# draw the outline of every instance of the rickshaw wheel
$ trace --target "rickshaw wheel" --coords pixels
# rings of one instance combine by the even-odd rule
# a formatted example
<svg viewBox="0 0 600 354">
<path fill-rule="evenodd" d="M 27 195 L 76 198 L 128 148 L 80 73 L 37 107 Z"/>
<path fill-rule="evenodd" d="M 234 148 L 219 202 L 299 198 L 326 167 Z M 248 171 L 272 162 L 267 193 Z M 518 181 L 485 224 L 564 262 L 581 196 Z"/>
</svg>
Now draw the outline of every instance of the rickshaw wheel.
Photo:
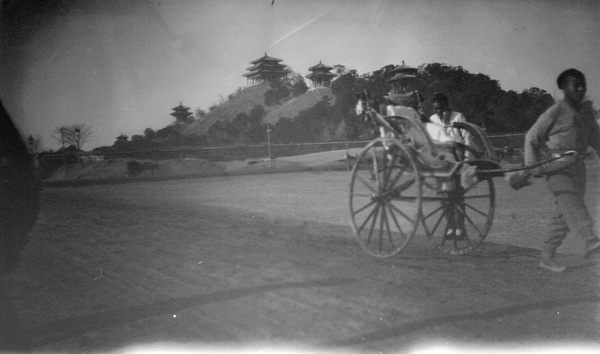
<svg viewBox="0 0 600 354">
<path fill-rule="evenodd" d="M 383 258 L 395 255 L 405 248 L 418 228 L 421 208 L 421 183 L 416 163 L 408 148 L 392 138 L 378 138 L 367 145 L 359 154 L 352 172 L 349 197 L 350 214 L 354 233 L 361 247 L 372 256 Z"/>
<path fill-rule="evenodd" d="M 427 235 L 439 249 L 448 254 L 455 255 L 465 254 L 470 252 L 481 244 L 487 235 L 491 227 L 495 210 L 495 190 L 492 178 L 482 178 L 472 186 L 465 188 L 461 186 L 459 177 L 444 179 L 432 177 L 423 178 L 422 227 Z M 461 229 L 460 235 L 454 230 Z"/>
</svg>

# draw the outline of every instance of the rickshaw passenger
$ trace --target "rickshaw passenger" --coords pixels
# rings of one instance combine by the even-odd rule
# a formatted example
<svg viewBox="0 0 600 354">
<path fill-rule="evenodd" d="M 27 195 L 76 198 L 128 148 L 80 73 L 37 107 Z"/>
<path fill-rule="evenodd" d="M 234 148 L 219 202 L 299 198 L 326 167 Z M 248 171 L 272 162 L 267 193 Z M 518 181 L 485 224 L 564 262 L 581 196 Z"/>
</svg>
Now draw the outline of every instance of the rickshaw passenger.
<svg viewBox="0 0 600 354">
<path fill-rule="evenodd" d="M 390 104 L 386 106 L 386 112 L 387 116 L 402 116 L 417 123 L 420 122 L 424 126 L 425 130 L 435 145 L 439 153 L 446 155 L 445 161 L 455 161 L 453 152 L 454 148 L 453 141 L 455 141 L 444 129 L 442 126 L 429 122 L 422 112 L 420 106 L 422 99 L 419 93 L 413 91 L 407 94 L 391 94 L 385 97 Z M 426 149 L 429 143 L 420 133 L 410 134 L 415 141 L 416 149 Z M 433 159 L 435 160 L 425 159 L 434 164 L 439 164 L 440 158 Z"/>
<path fill-rule="evenodd" d="M 402 105 L 397 106 L 391 105 L 387 105 L 387 116 L 403 116 L 416 122 L 420 121 L 423 125 L 427 133 L 435 145 L 438 155 L 434 157 L 426 151 L 429 142 L 425 141 L 416 141 L 417 148 L 424 152 L 419 155 L 423 162 L 423 167 L 428 167 L 453 166 L 447 161 L 455 161 L 459 158 L 456 154 L 458 149 L 455 144 L 458 139 L 450 135 L 443 125 L 430 122 L 422 113 L 418 113 L 421 100 L 418 94 L 412 93 L 408 95 L 391 95 L 386 97 L 389 101 Z M 446 216 L 447 224 L 445 238 L 447 240 L 462 240 L 466 239 L 466 233 L 464 223 L 464 216 L 459 213 L 457 214 L 451 209 Z M 447 186 L 444 181 L 437 180 L 439 190 L 444 190 Z M 411 134 L 414 139 L 422 136 L 419 134 Z M 443 155 L 443 159 L 440 159 L 441 155 Z"/>
<path fill-rule="evenodd" d="M 450 108 L 449 100 L 446 94 L 442 93 L 435 93 L 432 99 L 432 108 L 435 113 L 428 119 L 432 123 L 441 126 L 452 141 L 459 142 L 470 146 L 472 142 L 472 138 L 469 132 L 455 128 L 447 127 L 456 122 L 468 122 L 462 113 L 454 111 Z M 466 157 L 470 157 L 470 152 L 466 151 Z"/>
</svg>

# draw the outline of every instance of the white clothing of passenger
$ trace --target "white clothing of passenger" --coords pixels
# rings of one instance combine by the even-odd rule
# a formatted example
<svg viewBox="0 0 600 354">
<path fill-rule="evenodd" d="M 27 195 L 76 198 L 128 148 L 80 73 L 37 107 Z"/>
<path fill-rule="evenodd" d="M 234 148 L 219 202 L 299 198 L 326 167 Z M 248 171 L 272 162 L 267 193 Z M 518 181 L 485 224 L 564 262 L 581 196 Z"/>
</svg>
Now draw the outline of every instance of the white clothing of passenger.
<svg viewBox="0 0 600 354">
<path fill-rule="evenodd" d="M 448 123 L 443 122 L 441 118 L 438 114 L 433 114 L 430 118 L 430 122 L 438 125 L 442 127 L 446 132 L 446 134 L 452 138 L 452 141 L 460 142 L 465 144 L 470 145 L 470 134 L 469 134 L 463 130 L 461 135 L 461 130 L 454 128 L 449 127 L 445 127 L 446 124 L 457 122 L 467 122 L 465 117 L 461 113 L 452 111 L 450 114 L 450 118 Z"/>
<path fill-rule="evenodd" d="M 432 140 L 440 142 L 447 142 L 456 141 L 452 136 L 448 135 L 444 128 L 442 124 L 427 123 L 423 123 L 423 124 L 427 132 Z M 387 116 L 401 116 L 406 118 L 413 119 L 416 121 L 421 121 L 420 116 L 416 110 L 412 107 L 388 105 L 386 109 Z"/>
<path fill-rule="evenodd" d="M 449 135 L 444 127 L 444 126 L 434 123 L 428 122 L 424 124 L 425 128 L 432 140 L 440 142 L 452 142 L 456 141 L 455 138 Z"/>
</svg>

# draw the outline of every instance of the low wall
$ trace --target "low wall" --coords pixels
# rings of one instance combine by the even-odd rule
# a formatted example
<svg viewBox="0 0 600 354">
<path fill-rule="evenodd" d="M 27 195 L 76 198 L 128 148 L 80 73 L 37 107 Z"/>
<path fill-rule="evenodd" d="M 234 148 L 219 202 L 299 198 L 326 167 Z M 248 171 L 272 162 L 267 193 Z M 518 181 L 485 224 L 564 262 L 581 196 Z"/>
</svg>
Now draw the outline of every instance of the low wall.
<svg viewBox="0 0 600 354">
<path fill-rule="evenodd" d="M 104 154 L 104 159 L 124 158 L 158 160 L 165 160 L 181 158 L 196 158 L 205 159 L 211 161 L 223 161 L 242 160 L 256 158 L 268 158 L 270 149 L 271 157 L 275 157 L 293 156 L 334 150 L 338 150 L 350 148 L 362 147 L 366 145 L 369 141 L 350 141 L 346 142 L 305 143 L 291 144 L 280 144 L 262 145 L 219 147 L 192 148 L 160 149 L 139 151 L 121 152 L 113 152 Z"/>
<path fill-rule="evenodd" d="M 301 155 L 326 151 L 365 147 L 371 140 L 366 141 L 349 141 L 306 143 L 278 144 L 267 144 L 244 146 L 210 147 L 185 147 L 165 149 L 153 149 L 134 151 L 113 151 L 105 153 L 98 158 L 109 159 L 126 158 L 144 160 L 165 160 L 187 158 L 196 158 L 208 160 L 213 162 L 264 158 L 268 158 L 270 149 L 271 157 L 275 158 L 280 157 Z M 523 147 L 524 134 L 489 135 L 488 137 L 498 152 L 508 147 L 511 152 L 515 152 L 519 157 Z M 41 169 L 55 169 L 64 163 L 62 154 L 44 154 L 39 156 Z M 96 157 L 91 153 L 82 153 L 82 158 L 87 161 Z M 73 155 L 68 158 L 67 164 L 75 163 L 79 160 Z"/>
</svg>

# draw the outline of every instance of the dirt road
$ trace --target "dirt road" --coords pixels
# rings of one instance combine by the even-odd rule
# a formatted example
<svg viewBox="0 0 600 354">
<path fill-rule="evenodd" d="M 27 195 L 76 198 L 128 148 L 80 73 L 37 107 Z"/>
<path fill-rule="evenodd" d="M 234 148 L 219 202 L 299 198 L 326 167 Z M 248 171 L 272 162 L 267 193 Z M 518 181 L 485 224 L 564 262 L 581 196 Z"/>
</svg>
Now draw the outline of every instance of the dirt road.
<svg viewBox="0 0 600 354">
<path fill-rule="evenodd" d="M 20 320 L 21 348 L 33 351 L 107 351 L 128 346 L 161 342 L 204 346 L 221 345 L 248 348 L 270 346 L 341 352 L 391 353 L 431 344 L 483 346 L 515 345 L 521 348 L 559 344 L 572 345 L 600 344 L 598 266 L 581 261 L 578 242 L 570 239 L 559 259 L 572 268 L 558 276 L 537 269 L 538 246 L 546 211 L 552 208 L 542 182 L 517 193 L 510 190 L 501 179 L 497 179 L 498 205 L 495 222 L 486 243 L 470 255 L 456 257 L 439 253 L 425 238 L 418 235 L 401 255 L 380 261 L 366 254 L 353 239 L 347 216 L 348 172 L 308 172 L 246 176 L 221 177 L 161 182 L 45 189 L 42 214 L 18 270 L 7 279 L 5 286 Z M 590 201 L 597 216 L 598 176 L 594 169 Z"/>
</svg>

